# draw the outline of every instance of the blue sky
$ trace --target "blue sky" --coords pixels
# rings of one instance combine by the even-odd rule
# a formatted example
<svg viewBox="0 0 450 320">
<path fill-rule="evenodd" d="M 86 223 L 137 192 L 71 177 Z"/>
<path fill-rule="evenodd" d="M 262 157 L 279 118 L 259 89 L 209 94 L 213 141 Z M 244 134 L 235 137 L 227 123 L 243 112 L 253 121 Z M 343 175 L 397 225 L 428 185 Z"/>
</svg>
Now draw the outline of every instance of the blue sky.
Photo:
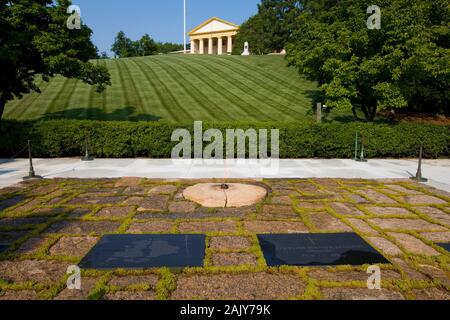
<svg viewBox="0 0 450 320">
<path fill-rule="evenodd" d="M 124 31 L 128 37 L 135 40 L 147 33 L 157 41 L 183 43 L 183 0 L 81 0 L 73 0 L 73 4 L 80 7 L 83 21 L 94 31 L 93 40 L 94 44 L 98 46 L 100 52 L 105 51 L 109 52 L 115 36 L 120 30 Z M 240 24 L 256 13 L 259 0 L 187 0 L 187 27 L 188 31 L 192 29 L 210 17 L 216 16 L 234 23 Z"/>
</svg>

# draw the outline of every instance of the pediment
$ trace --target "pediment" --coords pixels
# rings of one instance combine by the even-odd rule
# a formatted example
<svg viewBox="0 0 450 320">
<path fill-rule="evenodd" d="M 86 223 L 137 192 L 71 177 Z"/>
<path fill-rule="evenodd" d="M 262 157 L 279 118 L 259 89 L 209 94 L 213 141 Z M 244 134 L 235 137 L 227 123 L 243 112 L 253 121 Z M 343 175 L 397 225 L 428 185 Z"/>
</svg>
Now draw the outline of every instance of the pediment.
<svg viewBox="0 0 450 320">
<path fill-rule="evenodd" d="M 190 36 L 198 34 L 212 33 L 216 32 L 227 31 L 234 31 L 239 29 L 239 26 L 236 25 L 230 22 L 217 18 L 211 18 L 196 28 L 192 30 L 189 34 Z"/>
</svg>

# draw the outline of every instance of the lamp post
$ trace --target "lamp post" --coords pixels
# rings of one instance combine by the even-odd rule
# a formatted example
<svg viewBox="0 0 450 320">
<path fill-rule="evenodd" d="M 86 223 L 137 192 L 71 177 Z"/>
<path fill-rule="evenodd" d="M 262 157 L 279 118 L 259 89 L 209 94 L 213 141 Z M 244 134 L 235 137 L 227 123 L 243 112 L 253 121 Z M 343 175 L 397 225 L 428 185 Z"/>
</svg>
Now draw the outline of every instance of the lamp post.
<svg viewBox="0 0 450 320">
<path fill-rule="evenodd" d="M 188 53 L 187 52 L 186 34 L 186 0 L 183 0 L 184 7 L 183 11 L 184 9 L 184 25 L 183 38 L 184 50 L 184 54 Z"/>
</svg>

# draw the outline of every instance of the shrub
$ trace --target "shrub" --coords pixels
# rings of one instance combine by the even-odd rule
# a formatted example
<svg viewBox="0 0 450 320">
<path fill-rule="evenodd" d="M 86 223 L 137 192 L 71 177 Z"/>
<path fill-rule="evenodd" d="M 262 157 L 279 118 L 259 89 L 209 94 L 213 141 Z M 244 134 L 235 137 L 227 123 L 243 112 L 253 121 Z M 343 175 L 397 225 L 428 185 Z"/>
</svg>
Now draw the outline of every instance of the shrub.
<svg viewBox="0 0 450 320">
<path fill-rule="evenodd" d="M 133 157 L 170 158 L 172 148 L 177 144 L 171 141 L 171 133 L 178 128 L 185 128 L 193 132 L 193 124 L 174 124 L 162 122 L 91 121 L 77 120 L 19 121 L 3 120 L 0 124 L 0 156 L 6 158 L 11 157 L 23 147 L 29 138 L 32 142 L 34 157 L 71 157 L 84 155 L 85 142 L 88 138 L 90 152 L 93 156 L 101 158 L 128 158 Z M 271 129 L 276 128 L 280 130 L 280 158 L 349 158 L 353 156 L 355 133 L 359 132 L 364 137 L 366 154 L 369 158 L 400 158 L 417 157 L 420 140 L 424 143 L 425 158 L 440 158 L 449 156 L 450 136 L 450 126 L 442 126 L 429 124 L 403 123 L 394 125 L 367 123 L 327 123 L 321 124 L 282 122 L 216 122 L 203 123 L 203 130 L 210 128 L 218 128 L 225 134 L 225 130 L 239 128 Z"/>
</svg>

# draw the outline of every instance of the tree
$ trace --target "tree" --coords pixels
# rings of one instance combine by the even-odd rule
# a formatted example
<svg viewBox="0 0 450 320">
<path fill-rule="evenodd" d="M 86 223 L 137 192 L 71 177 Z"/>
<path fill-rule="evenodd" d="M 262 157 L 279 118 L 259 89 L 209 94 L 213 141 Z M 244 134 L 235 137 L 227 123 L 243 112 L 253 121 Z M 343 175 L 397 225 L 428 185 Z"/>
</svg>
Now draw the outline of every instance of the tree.
<svg viewBox="0 0 450 320">
<path fill-rule="evenodd" d="M 145 34 L 139 41 L 139 55 L 142 56 L 146 56 L 153 55 L 158 53 L 158 47 L 154 40 L 147 34 Z"/>
<path fill-rule="evenodd" d="M 41 92 L 35 82 L 36 76 L 41 76 L 44 81 L 49 81 L 50 77 L 59 74 L 66 77 L 79 79 L 88 84 L 97 86 L 98 91 L 104 90 L 106 86 L 110 84 L 110 75 L 105 67 L 92 64 L 89 60 L 97 57 L 97 50 L 90 40 L 92 32 L 86 25 L 82 24 L 80 30 L 70 30 L 66 27 L 68 16 L 66 12 L 71 3 L 69 0 L 59 0 L 55 3 L 50 0 L 11 0 L 0 2 L 0 120 L 6 103 L 15 98 L 19 98 L 32 91 Z"/>
<path fill-rule="evenodd" d="M 370 30 L 367 26 L 367 0 L 323 0 L 309 3 L 305 12 L 298 17 L 294 26 L 294 31 L 287 49 L 289 63 L 297 67 L 301 73 L 318 82 L 323 90 L 328 106 L 346 110 L 352 110 L 356 118 L 358 109 L 363 112 L 366 121 L 373 121 L 378 110 L 405 108 L 444 111 L 450 104 L 449 94 L 450 65 L 449 36 L 449 14 L 448 3 L 443 0 L 380 0 L 376 3 L 381 9 L 381 30 Z"/>
<path fill-rule="evenodd" d="M 132 40 L 127 37 L 123 31 L 120 31 L 117 35 L 111 49 L 111 51 L 115 53 L 116 56 L 120 58 L 129 57 L 135 56 L 137 54 L 136 50 L 136 46 L 134 45 Z"/>
<path fill-rule="evenodd" d="M 293 24 L 298 16 L 305 9 L 306 0 L 262 0 L 258 7 L 258 13 L 243 23 L 236 37 L 235 44 L 236 49 L 235 54 L 242 52 L 245 41 L 249 42 L 252 53 L 257 54 L 264 54 L 281 51 L 289 40 L 292 33 Z"/>
</svg>

